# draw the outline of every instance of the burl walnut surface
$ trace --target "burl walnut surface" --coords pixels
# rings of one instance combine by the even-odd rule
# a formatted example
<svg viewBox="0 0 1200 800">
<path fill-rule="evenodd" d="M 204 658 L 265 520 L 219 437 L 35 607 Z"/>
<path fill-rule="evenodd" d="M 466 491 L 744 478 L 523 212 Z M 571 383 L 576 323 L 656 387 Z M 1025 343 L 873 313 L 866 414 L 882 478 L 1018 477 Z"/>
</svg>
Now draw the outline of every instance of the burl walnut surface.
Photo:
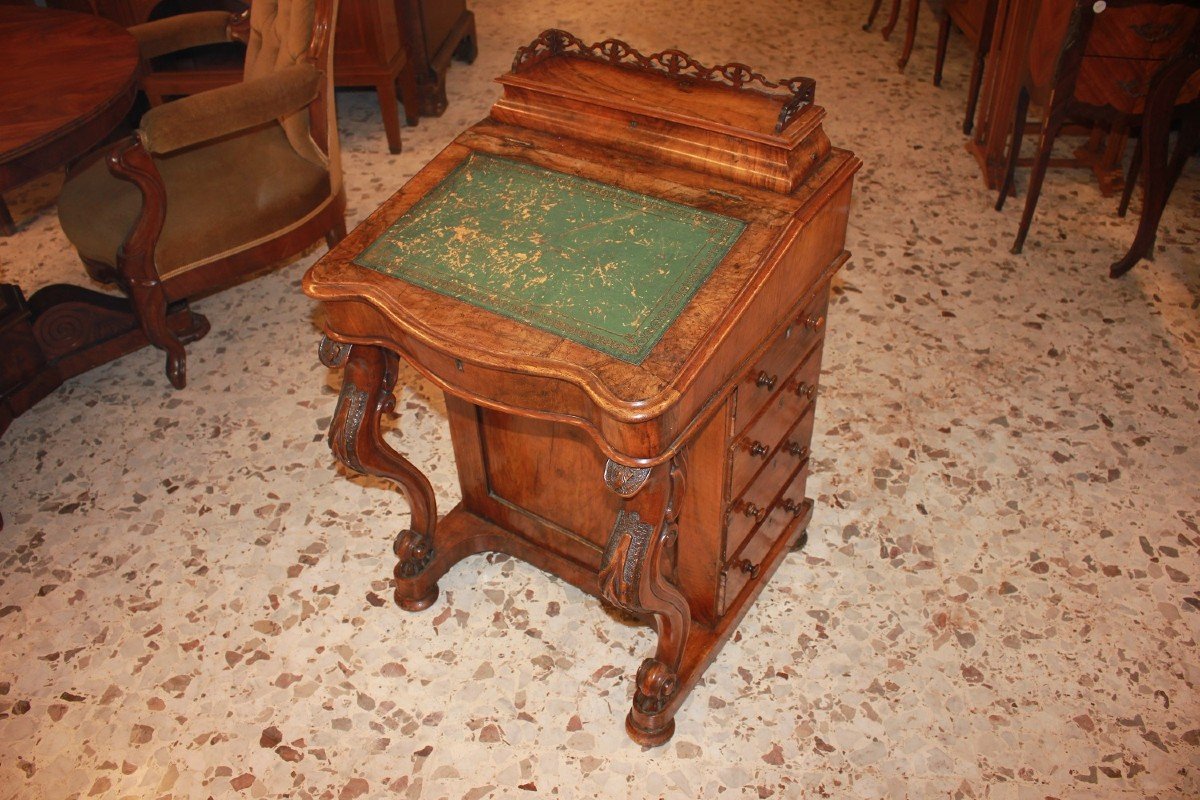
<svg viewBox="0 0 1200 800">
<path fill-rule="evenodd" d="M 513 554 L 654 625 L 658 645 L 637 671 L 626 731 L 638 743 L 657 746 L 672 737 L 675 713 L 792 546 L 802 541 L 813 506 L 804 493 L 829 279 L 848 257 L 843 245 L 856 157 L 830 146 L 819 125 L 825 112 L 811 103 L 811 84 L 795 78 L 782 93 L 740 64 L 711 70 L 672 50 L 646 58 L 618 41 L 588 47 L 567 34 L 551 31 L 520 53 L 491 117 L 469 128 L 307 273 L 304 290 L 323 303 L 326 321 L 321 361 L 344 370 L 343 386 L 329 434 L 334 454 L 351 469 L 396 480 L 412 505 L 412 523 L 395 540 L 395 599 L 405 610 L 420 611 L 437 601 L 437 580 L 464 556 L 491 550 Z M 490 154 L 739 219 L 746 229 L 644 360 L 636 364 L 353 263 L 355 258 L 474 152 Z M 433 488 L 421 472 L 383 439 L 380 419 L 390 410 L 400 357 L 445 391 L 463 501 L 439 519 Z"/>
</svg>

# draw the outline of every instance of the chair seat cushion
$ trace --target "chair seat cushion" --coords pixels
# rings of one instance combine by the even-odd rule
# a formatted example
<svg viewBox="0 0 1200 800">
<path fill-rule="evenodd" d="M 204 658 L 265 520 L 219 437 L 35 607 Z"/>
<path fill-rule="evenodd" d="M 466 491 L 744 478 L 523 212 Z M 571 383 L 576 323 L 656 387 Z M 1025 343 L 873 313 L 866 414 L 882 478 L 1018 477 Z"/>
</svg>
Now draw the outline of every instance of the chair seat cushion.
<svg viewBox="0 0 1200 800">
<path fill-rule="evenodd" d="M 167 190 L 167 210 L 164 226 L 154 254 L 160 278 L 166 279 L 198 266 L 219 254 L 240 249 L 282 230 L 303 218 L 331 196 L 328 171 L 296 154 L 277 122 L 213 142 L 154 159 Z M 59 199 L 60 223 L 68 238 L 84 258 L 116 267 L 117 252 L 140 212 L 141 194 L 135 185 L 111 174 L 104 159 L 97 159 L 66 182 Z"/>
</svg>

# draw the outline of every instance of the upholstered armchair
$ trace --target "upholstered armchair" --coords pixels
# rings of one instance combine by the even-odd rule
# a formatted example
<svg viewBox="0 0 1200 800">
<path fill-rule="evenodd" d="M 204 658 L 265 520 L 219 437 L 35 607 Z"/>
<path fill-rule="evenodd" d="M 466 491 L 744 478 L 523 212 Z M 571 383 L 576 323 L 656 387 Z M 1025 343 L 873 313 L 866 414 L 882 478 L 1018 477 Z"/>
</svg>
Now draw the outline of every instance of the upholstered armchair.
<svg viewBox="0 0 1200 800">
<path fill-rule="evenodd" d="M 177 389 L 186 385 L 185 341 L 199 335 L 182 336 L 168 326 L 168 308 L 240 281 L 306 249 L 323 235 L 330 247 L 344 235 L 345 192 L 342 185 L 331 72 L 336 0 L 255 0 L 248 13 L 203 12 L 176 16 L 131 28 L 146 59 L 186 47 L 236 39 L 248 44 L 243 82 L 154 107 L 144 115 L 136 134 L 69 174 L 59 200 L 59 221 L 93 278 L 118 284 L 129 296 L 148 340 L 167 354 L 166 375 Z"/>
</svg>

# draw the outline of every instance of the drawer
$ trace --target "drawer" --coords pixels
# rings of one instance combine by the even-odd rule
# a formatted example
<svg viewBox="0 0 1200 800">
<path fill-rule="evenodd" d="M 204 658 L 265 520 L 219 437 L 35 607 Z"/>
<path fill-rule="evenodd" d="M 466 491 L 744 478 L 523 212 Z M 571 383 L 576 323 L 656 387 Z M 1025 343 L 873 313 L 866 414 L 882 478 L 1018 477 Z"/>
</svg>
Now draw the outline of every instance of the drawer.
<svg viewBox="0 0 1200 800">
<path fill-rule="evenodd" d="M 1149 60 L 1088 56 L 1083 59 L 1073 96 L 1080 102 L 1098 106 L 1111 106 L 1118 111 L 1128 114 L 1139 114 L 1143 111 L 1151 80 L 1158 69 L 1162 67 L 1162 62 Z"/>
<path fill-rule="evenodd" d="M 813 507 L 812 501 L 805 498 L 804 492 L 809 469 L 807 459 L 793 477 L 752 537 L 747 540 L 742 547 L 729 557 L 722 572 L 719 602 L 719 613 L 724 614 L 750 580 L 759 576 L 769 553 L 781 536 L 793 536 L 797 525 L 807 526 Z"/>
<path fill-rule="evenodd" d="M 1097 15 L 1086 48 L 1086 55 L 1093 56 L 1144 59 L 1167 59 L 1183 47 L 1200 17 L 1200 11 L 1179 7 L 1144 7 L 1127 9 L 1111 8 Z"/>
<path fill-rule="evenodd" d="M 733 553 L 765 523 L 769 515 L 769 511 L 779 494 L 798 467 L 807 463 L 813 425 L 812 406 L 808 412 L 794 424 L 785 436 L 781 438 L 779 445 L 768 462 L 752 481 L 749 487 L 730 503 L 726 517 L 725 556 Z"/>
<path fill-rule="evenodd" d="M 754 421 L 750 427 L 731 444 L 728 458 L 731 472 L 730 497 L 737 497 L 758 472 L 788 444 L 787 439 L 801 439 L 800 446 L 808 448 L 812 427 L 812 401 L 815 397 L 820 365 L 820 347 L 818 347 L 788 381 L 772 406 Z M 784 437 L 802 414 L 807 420 L 807 435 Z"/>
<path fill-rule="evenodd" d="M 737 386 L 734 405 L 735 429 L 739 434 L 752 422 L 760 411 L 783 390 L 788 375 L 814 342 L 819 341 L 824 332 L 828 295 L 828 285 L 824 284 L 813 299 L 792 321 L 756 362 L 745 373 Z"/>
</svg>

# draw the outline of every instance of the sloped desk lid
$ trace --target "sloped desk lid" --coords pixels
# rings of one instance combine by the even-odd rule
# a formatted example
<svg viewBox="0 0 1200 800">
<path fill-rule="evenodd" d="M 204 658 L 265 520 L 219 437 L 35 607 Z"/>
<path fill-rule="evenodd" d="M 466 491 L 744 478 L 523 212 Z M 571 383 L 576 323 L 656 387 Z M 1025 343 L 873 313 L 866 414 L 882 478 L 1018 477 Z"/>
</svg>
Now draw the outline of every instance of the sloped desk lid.
<svg viewBox="0 0 1200 800">
<path fill-rule="evenodd" d="M 484 153 L 473 153 L 356 257 L 356 264 L 488 310 L 576 342 L 632 364 L 640 364 L 746 228 L 741 220 L 533 165 Z"/>
</svg>

